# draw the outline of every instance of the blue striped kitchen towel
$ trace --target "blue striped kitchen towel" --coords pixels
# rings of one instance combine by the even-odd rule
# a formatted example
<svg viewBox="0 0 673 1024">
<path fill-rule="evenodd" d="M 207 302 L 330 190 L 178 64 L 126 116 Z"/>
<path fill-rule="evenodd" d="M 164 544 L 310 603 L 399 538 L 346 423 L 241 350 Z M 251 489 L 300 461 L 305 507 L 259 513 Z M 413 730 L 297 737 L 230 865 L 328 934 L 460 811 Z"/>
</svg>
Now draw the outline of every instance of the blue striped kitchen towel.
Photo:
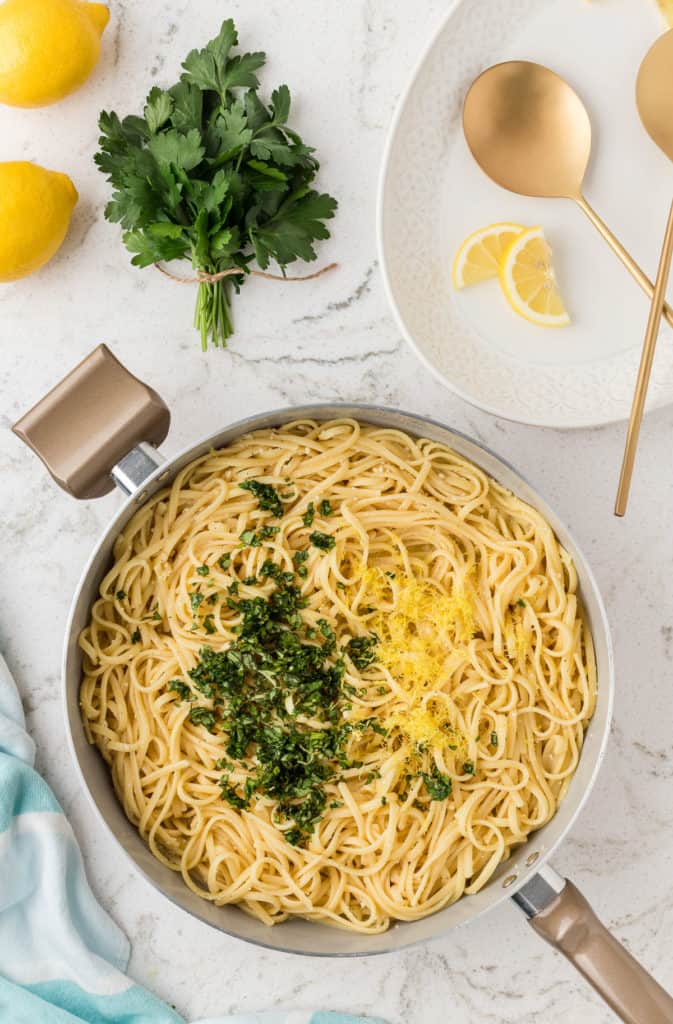
<svg viewBox="0 0 673 1024">
<path fill-rule="evenodd" d="M 125 973 L 130 951 L 128 940 L 98 904 L 88 884 L 78 843 L 63 813 L 47 784 L 33 768 L 35 747 L 27 732 L 19 694 L 7 667 L 0 654 L 0 1021 L 4 1024 L 184 1024 L 182 1018 L 161 1001 L 131 981 Z M 365 1019 L 333 1013 L 294 1011 L 212 1018 L 197 1024 L 363 1024 Z M 383 1024 L 370 1019 L 366 1024 Z"/>
</svg>

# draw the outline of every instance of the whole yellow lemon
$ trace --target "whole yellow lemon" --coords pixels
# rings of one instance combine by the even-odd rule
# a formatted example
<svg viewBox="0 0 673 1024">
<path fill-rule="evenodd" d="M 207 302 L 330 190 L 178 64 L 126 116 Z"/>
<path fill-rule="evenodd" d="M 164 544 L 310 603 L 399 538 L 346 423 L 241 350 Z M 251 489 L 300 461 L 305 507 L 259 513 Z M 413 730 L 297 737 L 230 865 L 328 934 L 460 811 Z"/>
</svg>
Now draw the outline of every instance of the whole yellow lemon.
<svg viewBox="0 0 673 1024">
<path fill-rule="evenodd" d="M 12 281 L 26 276 L 41 267 L 56 253 L 66 236 L 72 211 L 78 199 L 78 194 L 70 178 L 65 174 L 48 170 L 29 162 L 0 162 L 0 281 Z"/>
<path fill-rule="evenodd" d="M 90 74 L 99 59 L 100 39 L 109 19 L 109 10 L 105 5 L 74 0 L 6 0 L 0 6 L 0 103 L 21 107 L 36 107 L 56 102 L 81 86 Z"/>
</svg>

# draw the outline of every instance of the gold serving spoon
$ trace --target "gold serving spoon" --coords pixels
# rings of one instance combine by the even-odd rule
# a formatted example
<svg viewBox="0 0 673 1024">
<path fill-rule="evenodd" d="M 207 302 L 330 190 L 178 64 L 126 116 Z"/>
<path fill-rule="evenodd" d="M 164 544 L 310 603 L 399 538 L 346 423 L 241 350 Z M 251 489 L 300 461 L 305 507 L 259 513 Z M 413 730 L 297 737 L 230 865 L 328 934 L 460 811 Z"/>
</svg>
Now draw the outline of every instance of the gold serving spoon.
<svg viewBox="0 0 673 1024">
<path fill-rule="evenodd" d="M 591 150 L 591 127 L 588 114 L 580 98 L 563 79 L 544 66 L 526 61 L 512 61 L 496 65 L 483 72 L 472 84 L 464 101 L 463 122 L 466 141 L 477 163 L 492 180 L 510 191 L 528 196 L 572 199 L 578 204 L 645 292 L 652 298 L 655 289 L 651 281 L 592 208 L 582 194 L 582 185 Z M 673 327 L 673 310 L 665 303 L 663 313 Z"/>
<path fill-rule="evenodd" d="M 626 510 L 641 423 L 670 270 L 673 247 L 673 202 L 669 215 L 642 352 L 629 423 L 615 506 L 615 515 L 623 516 Z M 673 162 L 673 29 L 659 38 L 646 54 L 639 71 L 636 89 L 637 106 L 644 127 L 653 140 Z"/>
</svg>

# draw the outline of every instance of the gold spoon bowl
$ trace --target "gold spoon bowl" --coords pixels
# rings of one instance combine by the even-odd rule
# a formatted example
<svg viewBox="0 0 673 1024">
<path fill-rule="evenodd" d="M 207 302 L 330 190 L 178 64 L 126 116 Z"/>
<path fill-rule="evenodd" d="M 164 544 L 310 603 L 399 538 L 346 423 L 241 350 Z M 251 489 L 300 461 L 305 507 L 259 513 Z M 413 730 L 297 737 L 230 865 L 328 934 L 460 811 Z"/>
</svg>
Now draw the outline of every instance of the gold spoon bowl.
<svg viewBox="0 0 673 1024">
<path fill-rule="evenodd" d="M 479 166 L 493 181 L 509 191 L 532 197 L 572 199 L 578 204 L 648 296 L 652 297 L 654 290 L 652 282 L 588 203 L 582 192 L 583 182 L 591 151 L 591 123 L 582 100 L 566 81 L 546 67 L 529 61 L 511 61 L 495 65 L 485 71 L 474 81 L 467 94 L 463 110 L 463 127 L 468 146 Z M 665 304 L 664 315 L 673 327 L 673 310 Z"/>
</svg>

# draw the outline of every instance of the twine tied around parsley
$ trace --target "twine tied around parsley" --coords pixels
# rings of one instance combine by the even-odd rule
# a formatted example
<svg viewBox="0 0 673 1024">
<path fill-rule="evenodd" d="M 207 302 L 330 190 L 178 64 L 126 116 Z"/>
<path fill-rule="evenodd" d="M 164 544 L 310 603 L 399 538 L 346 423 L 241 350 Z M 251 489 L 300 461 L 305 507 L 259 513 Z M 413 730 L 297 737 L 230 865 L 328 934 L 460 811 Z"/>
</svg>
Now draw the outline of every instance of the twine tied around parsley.
<svg viewBox="0 0 673 1024">
<path fill-rule="evenodd" d="M 215 273 L 208 273 L 197 269 L 196 275 L 191 277 L 183 277 L 173 274 L 158 262 L 154 265 L 161 273 L 175 282 L 187 284 L 216 283 L 227 277 L 246 273 L 251 276 L 281 282 L 302 282 L 316 279 L 337 268 L 339 263 L 333 262 L 314 272 L 306 275 L 294 275 L 274 274 L 259 270 L 252 270 L 244 271 L 239 268 L 231 268 Z"/>
</svg>

